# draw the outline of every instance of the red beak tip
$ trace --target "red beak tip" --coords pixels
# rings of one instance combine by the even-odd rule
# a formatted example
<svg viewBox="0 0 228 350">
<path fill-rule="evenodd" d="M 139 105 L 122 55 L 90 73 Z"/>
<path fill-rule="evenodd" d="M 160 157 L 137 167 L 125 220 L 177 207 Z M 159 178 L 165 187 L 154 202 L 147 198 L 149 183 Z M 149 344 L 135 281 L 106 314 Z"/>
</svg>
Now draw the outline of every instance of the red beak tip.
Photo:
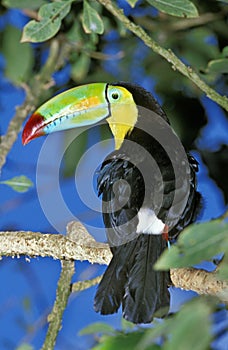
<svg viewBox="0 0 228 350">
<path fill-rule="evenodd" d="M 42 130 L 42 128 L 44 124 L 44 119 L 40 114 L 36 113 L 33 113 L 27 122 L 23 130 L 22 135 L 22 144 L 24 145 L 28 144 L 31 140 L 40 136 L 44 135 L 44 133 Z"/>
<path fill-rule="evenodd" d="M 29 142 L 30 141 L 22 138 L 22 142 L 23 146 L 27 145 Z"/>
<path fill-rule="evenodd" d="M 29 136 L 27 132 L 26 133 L 26 129 L 24 129 L 22 135 L 22 144 L 25 146 L 30 140 L 29 141 Z"/>
</svg>

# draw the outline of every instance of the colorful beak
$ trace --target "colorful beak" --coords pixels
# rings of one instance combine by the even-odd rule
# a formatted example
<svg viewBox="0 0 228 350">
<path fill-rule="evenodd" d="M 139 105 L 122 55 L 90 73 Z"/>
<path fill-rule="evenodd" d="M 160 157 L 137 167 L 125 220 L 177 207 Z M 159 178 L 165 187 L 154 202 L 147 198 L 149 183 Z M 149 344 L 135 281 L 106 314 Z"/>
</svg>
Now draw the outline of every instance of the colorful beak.
<svg viewBox="0 0 228 350">
<path fill-rule="evenodd" d="M 110 117 L 110 109 L 106 94 L 107 94 L 107 83 L 95 83 L 93 84 L 85 85 L 68 90 L 54 97 L 45 103 L 34 112 L 25 125 L 22 135 L 22 143 L 25 145 L 32 140 L 40 136 L 57 131 L 78 127 L 95 124 L 104 119 Z"/>
</svg>

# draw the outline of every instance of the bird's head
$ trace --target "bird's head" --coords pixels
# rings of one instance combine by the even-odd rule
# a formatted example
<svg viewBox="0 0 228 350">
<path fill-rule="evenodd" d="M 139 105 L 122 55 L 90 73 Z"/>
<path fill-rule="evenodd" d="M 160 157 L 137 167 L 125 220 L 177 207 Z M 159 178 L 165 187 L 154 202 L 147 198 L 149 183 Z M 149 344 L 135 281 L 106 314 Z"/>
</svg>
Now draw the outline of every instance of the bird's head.
<svg viewBox="0 0 228 350">
<path fill-rule="evenodd" d="M 56 96 L 49 100 L 41 106 L 31 115 L 24 128 L 22 136 L 22 141 L 24 145 L 35 138 L 57 131 L 96 124 L 102 120 L 106 119 L 109 125 L 115 140 L 115 148 L 119 149 L 126 135 L 131 132 L 137 122 L 138 114 L 137 107 L 132 94 L 126 87 L 119 85 L 113 85 L 106 83 L 92 83 L 94 84 L 83 85 L 66 91 Z"/>
</svg>

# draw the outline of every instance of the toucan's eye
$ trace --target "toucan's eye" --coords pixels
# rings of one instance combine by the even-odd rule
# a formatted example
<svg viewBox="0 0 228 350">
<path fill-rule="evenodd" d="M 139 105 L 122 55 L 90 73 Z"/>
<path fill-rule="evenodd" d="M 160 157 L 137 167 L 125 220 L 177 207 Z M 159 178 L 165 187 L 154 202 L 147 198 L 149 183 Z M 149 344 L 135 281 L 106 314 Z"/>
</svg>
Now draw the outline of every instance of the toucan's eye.
<svg viewBox="0 0 228 350">
<path fill-rule="evenodd" d="M 112 99 L 116 100 L 120 97 L 119 96 L 118 92 L 113 92 L 111 96 L 112 96 Z"/>
<path fill-rule="evenodd" d="M 107 98 L 110 103 L 119 103 L 119 102 L 122 98 L 123 97 L 122 94 L 121 88 L 113 86 L 109 86 L 108 89 L 107 94 Z"/>
<path fill-rule="evenodd" d="M 108 97 L 111 103 L 112 102 L 116 102 L 118 99 L 119 101 L 119 99 L 121 95 L 120 91 L 116 88 L 112 87 L 109 91 L 108 93 Z"/>
</svg>

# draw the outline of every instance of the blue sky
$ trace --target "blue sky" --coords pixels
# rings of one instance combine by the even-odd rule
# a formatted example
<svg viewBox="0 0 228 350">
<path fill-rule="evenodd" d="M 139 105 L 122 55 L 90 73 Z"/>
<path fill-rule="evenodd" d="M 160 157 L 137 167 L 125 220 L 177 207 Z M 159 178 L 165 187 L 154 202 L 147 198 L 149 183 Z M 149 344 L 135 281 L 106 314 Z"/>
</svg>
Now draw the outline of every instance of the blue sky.
<svg viewBox="0 0 228 350">
<path fill-rule="evenodd" d="M 34 187 L 26 193 L 18 194 L 5 185 L 0 185 L 0 230 L 28 230 L 46 232 L 63 232 L 67 222 L 75 217 L 87 224 L 91 233 L 100 240 L 106 239 L 100 214 L 89 210 L 80 200 L 77 194 L 74 178 L 62 181 L 60 190 L 64 200 L 71 212 L 65 213 L 56 199 L 56 188 L 53 183 L 53 174 L 56 174 L 56 156 L 62 149 L 64 142 L 64 134 L 58 133 L 49 138 L 49 152 L 43 156 L 44 138 L 38 139 L 25 147 L 22 146 L 20 134 L 13 147 L 2 170 L 1 181 L 22 174 L 27 176 L 34 182 Z M 54 302 L 56 286 L 60 271 L 60 262 L 47 258 L 30 259 L 29 263 L 25 257 L 15 258 L 5 258 L 1 259 L 0 279 L 4 282 L 0 291 L 0 349 L 13 349 L 22 342 L 29 342 L 38 350 L 41 345 L 46 333 L 45 317 Z M 92 342 L 91 338 L 78 336 L 78 332 L 88 324 L 96 321 L 107 322 L 119 328 L 121 324 L 121 313 L 113 316 L 102 317 L 93 312 L 93 299 L 96 288 L 91 288 L 85 292 L 71 296 L 68 307 L 64 315 L 63 328 L 58 338 L 56 349 L 75 349 L 75 343 L 79 350 L 88 348 Z M 208 123 L 202 131 L 197 142 L 199 148 L 217 150 L 222 143 L 227 143 L 228 135 L 228 124 L 224 114 L 218 106 L 207 98 L 203 98 L 202 103 L 208 114 Z M 224 210 L 224 202 L 222 193 L 213 180 L 208 177 L 208 170 L 202 162 L 199 153 L 194 152 L 194 156 L 200 161 L 200 170 L 198 175 L 199 189 L 204 198 L 205 206 L 201 220 L 208 220 L 220 215 Z M 9 122 L 14 114 L 16 106 L 22 103 L 25 95 L 21 88 L 13 86 L 3 75 L 4 57 L 0 55 L 0 133 L 5 134 Z M 89 169 L 95 169 L 96 165 L 100 162 L 111 147 L 111 143 L 99 148 L 99 154 L 96 159 L 90 154 L 80 166 L 81 172 L 76 179 L 78 185 L 85 195 L 89 185 L 93 189 L 94 180 L 89 176 Z M 104 271 L 104 267 L 77 262 L 74 280 L 79 280 L 93 277 Z M 17 11 L 9 11 L 8 15 L 0 19 L 0 31 L 8 23 L 21 27 L 27 20 Z M 172 291 L 172 309 L 176 311 L 182 302 L 195 295 L 193 292 Z M 154 81 L 145 77 L 140 83 L 146 88 L 153 89 Z M 66 78 L 62 73 L 55 76 L 60 85 Z M 42 208 L 44 202 L 48 203 L 49 210 Z M 140 76 L 133 72 L 135 82 Z M 51 225 L 53 216 L 56 222 Z M 39 158 L 39 169 L 37 169 L 37 162 Z M 100 229 L 93 231 L 94 226 Z M 64 74 L 67 74 L 68 67 Z"/>
</svg>

